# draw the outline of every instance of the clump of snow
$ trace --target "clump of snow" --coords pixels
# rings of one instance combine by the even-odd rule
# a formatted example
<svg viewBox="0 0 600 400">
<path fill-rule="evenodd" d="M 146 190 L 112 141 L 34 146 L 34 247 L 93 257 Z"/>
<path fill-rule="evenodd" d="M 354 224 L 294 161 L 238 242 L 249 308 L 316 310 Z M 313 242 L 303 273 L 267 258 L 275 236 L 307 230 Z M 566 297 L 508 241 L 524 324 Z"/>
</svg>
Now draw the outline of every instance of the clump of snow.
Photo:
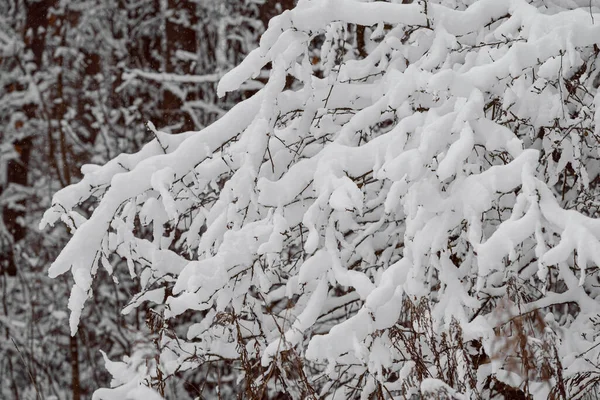
<svg viewBox="0 0 600 400">
<path fill-rule="evenodd" d="M 84 166 L 82 181 L 58 192 L 40 227 L 62 220 L 70 225 L 73 236 L 49 270 L 53 277 L 72 271 L 75 282 L 69 302 L 71 331 L 75 335 L 84 303 L 90 295 L 98 261 L 110 273 L 109 257 L 115 254 L 126 260 L 132 277 L 139 277 L 143 291 L 133 296 L 124 313 L 149 300 L 165 307 L 165 319 L 172 321 L 191 309 L 198 318 L 176 349 L 163 354 L 171 371 L 190 353 L 209 360 L 241 357 L 242 348 L 265 368 L 283 364 L 283 355 L 296 354 L 330 380 L 348 382 L 367 399 L 379 386 L 399 392 L 404 384 L 414 393 L 459 399 L 480 390 L 486 378 L 501 372 L 503 363 L 467 382 L 469 358 L 458 351 L 444 357 L 459 365 L 454 388 L 444 383 L 443 373 L 430 358 L 424 363 L 431 377 L 415 382 L 416 365 L 397 333 L 410 327 L 418 337 L 414 345 L 431 346 L 458 323 L 462 342 L 474 341 L 490 352 L 496 339 L 493 330 L 513 321 L 512 312 L 524 315 L 574 302 L 578 311 L 559 320 L 563 333 L 557 351 L 566 371 L 577 364 L 577 353 L 599 354 L 592 338 L 568 334 L 588 326 L 597 309 L 594 266 L 600 264 L 600 223 L 588 206 L 596 195 L 597 161 L 596 90 L 586 69 L 594 69 L 598 29 L 589 17 L 600 18 L 597 8 L 584 12 L 557 4 L 545 10 L 540 3 L 517 0 L 432 1 L 409 4 L 334 0 L 305 2 L 273 19 L 258 48 L 219 81 L 220 97 L 258 75 L 270 62 L 270 78 L 264 89 L 238 104 L 216 123 L 200 131 L 170 136 L 150 127 L 157 137 L 136 154 L 121 155 L 103 166 Z M 122 381 L 120 396 L 145 395 L 135 374 Z M 424 299 L 428 308 L 419 310 L 430 326 L 402 319 Z M 92 197 L 99 202 L 87 221 L 73 210 Z M 518 304 L 499 317 L 493 306 L 515 301 L 514 285 L 524 292 Z M 147 229 L 152 225 L 152 239 L 136 230 L 137 220 Z M 363 28 L 364 49 L 358 47 L 356 24 Z M 402 383 L 387 381 L 396 374 Z M 323 384 L 324 395 L 333 387 Z"/>
</svg>

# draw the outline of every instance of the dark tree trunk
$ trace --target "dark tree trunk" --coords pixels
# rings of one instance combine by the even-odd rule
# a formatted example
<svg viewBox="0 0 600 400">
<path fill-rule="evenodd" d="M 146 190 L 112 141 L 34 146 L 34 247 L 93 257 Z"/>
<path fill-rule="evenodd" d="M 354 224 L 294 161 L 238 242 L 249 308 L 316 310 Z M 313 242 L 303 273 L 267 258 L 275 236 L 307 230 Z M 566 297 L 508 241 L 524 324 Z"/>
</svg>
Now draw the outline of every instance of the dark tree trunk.
<svg viewBox="0 0 600 400">
<path fill-rule="evenodd" d="M 8 243 L 4 243 L 4 248 L 0 255 L 0 271 L 6 273 L 10 276 L 15 276 L 17 273 L 14 250 L 14 244 L 17 243 L 25 237 L 26 229 L 23 223 L 25 202 L 22 200 L 17 202 L 18 208 L 8 207 L 4 207 L 2 211 L 2 216 L 4 224 L 8 232 L 11 236 Z M 6 182 L 7 186 L 14 184 L 26 186 L 28 182 L 28 167 L 32 142 L 30 137 L 13 143 L 15 150 L 19 155 L 18 159 L 9 160 L 7 164 Z"/>
<path fill-rule="evenodd" d="M 70 354 L 71 358 L 72 380 L 72 400 L 80 400 L 81 398 L 80 376 L 79 371 L 78 348 L 77 336 L 70 336 Z"/>
<path fill-rule="evenodd" d="M 38 67 L 42 65 L 45 46 L 46 34 L 48 26 L 48 11 L 56 0 L 43 0 L 36 2 L 25 1 L 27 12 L 24 33 L 24 41 L 28 48 L 32 52 L 35 63 Z M 6 273 L 11 276 L 15 276 L 17 272 L 14 249 L 16 244 L 26 236 L 26 229 L 22 222 L 25 215 L 25 201 L 17 201 L 19 208 L 5 207 L 1 216 L 10 236 L 8 243 L 2 243 L 4 248 L 0 248 L 0 273 Z M 7 164 L 6 187 L 12 184 L 27 186 L 28 182 L 29 161 L 33 142 L 31 137 L 25 137 L 13 142 L 14 149 L 18 156 L 16 159 L 9 160 Z M 37 111 L 37 106 L 33 104 L 28 104 L 23 107 L 24 114 L 29 118 L 34 118 Z M 22 126 L 23 121 L 17 121 L 14 128 L 17 132 Z"/>
</svg>

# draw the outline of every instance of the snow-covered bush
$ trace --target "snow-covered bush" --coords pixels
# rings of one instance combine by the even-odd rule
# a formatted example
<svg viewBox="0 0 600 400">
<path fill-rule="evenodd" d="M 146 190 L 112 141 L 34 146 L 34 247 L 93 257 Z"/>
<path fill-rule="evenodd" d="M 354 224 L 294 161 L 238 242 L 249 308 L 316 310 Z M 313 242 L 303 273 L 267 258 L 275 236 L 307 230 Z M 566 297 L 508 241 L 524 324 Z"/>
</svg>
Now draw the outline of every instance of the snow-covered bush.
<svg viewBox="0 0 600 400">
<path fill-rule="evenodd" d="M 84 165 L 84 180 L 57 193 L 41 225 L 67 222 L 75 234 L 49 270 L 53 277 L 71 271 L 75 281 L 69 302 L 71 330 L 74 334 L 99 267 L 112 274 L 115 256 L 126 260 L 130 274 L 141 282 L 124 313 L 150 301 L 156 317 L 151 324 L 159 353 L 106 363 L 118 387 L 96 392 L 96 399 L 147 396 L 149 385 L 161 392 L 160 382 L 181 372 L 220 362 L 233 366 L 224 380 L 239 380 L 239 395 L 248 398 L 274 397 L 278 391 L 294 398 L 391 398 L 483 398 L 519 396 L 578 398 L 593 392 L 600 375 L 598 367 L 600 228 L 597 197 L 600 171 L 597 102 L 600 7 L 588 0 L 445 0 L 413 2 L 361 2 L 353 0 L 300 0 L 296 8 L 272 19 L 257 49 L 219 81 L 218 95 L 233 92 L 267 69 L 270 77 L 265 87 L 201 131 L 170 135 L 154 129 L 157 138 L 136 154 L 122 154 L 103 166 Z M 78 206 L 92 198 L 98 204 L 89 220 L 77 212 Z"/>
<path fill-rule="evenodd" d="M 134 349 L 152 350 L 153 342 L 143 330 L 147 309 L 123 315 L 119 311 L 140 282 L 128 279 L 124 260 L 114 260 L 115 273 L 97 276 L 93 283 L 94 299 L 87 304 L 77 335 L 71 337 L 65 313 L 73 278 L 49 279 L 47 271 L 70 235 L 63 223 L 42 232 L 36 229 L 44 211 L 51 206 L 52 193 L 80 179 L 79 165 L 92 162 L 102 164 L 123 152 L 137 151 L 154 135 L 144 127 L 148 118 L 165 131 L 201 129 L 258 88 L 256 83 L 217 101 L 215 87 L 219 77 L 258 46 L 258 38 L 267 26 L 259 13 L 264 10 L 271 14 L 289 6 L 289 0 L 280 0 L 248 4 L 247 0 L 168 0 L 52 0 L 18 1 L 0 1 L 0 305 L 0 325 L 2 329 L 0 344 L 0 399 L 12 399 L 40 397 L 78 400 L 90 397 L 96 388 L 109 385 L 110 378 L 98 349 L 102 348 L 110 359 L 120 359 Z M 182 390 L 183 380 L 170 379 L 166 392 Z M 78 208 L 86 216 L 93 201 Z M 214 48 L 225 49 L 216 56 Z"/>
</svg>

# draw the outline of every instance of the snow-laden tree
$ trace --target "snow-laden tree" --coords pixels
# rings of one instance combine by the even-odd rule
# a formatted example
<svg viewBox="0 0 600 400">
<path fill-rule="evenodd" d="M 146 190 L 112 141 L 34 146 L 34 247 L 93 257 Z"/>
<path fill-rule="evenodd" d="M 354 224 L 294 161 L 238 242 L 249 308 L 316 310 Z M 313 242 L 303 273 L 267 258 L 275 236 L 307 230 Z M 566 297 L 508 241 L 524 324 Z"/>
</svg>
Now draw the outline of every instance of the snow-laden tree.
<svg viewBox="0 0 600 400">
<path fill-rule="evenodd" d="M 57 280 L 48 278 L 47 270 L 67 240 L 69 228 L 61 224 L 43 233 L 35 229 L 56 191 L 80 179 L 79 165 L 90 162 L 102 164 L 121 153 L 137 151 L 154 134 L 144 127 L 148 118 L 165 130 L 199 129 L 213 121 L 239 99 L 248 97 L 250 92 L 236 93 L 216 101 L 216 82 L 223 71 L 239 63 L 248 52 L 257 46 L 259 35 L 266 27 L 258 16 L 259 9 L 275 12 L 288 0 L 252 4 L 247 8 L 245 0 L 210 1 L 178 0 L 40 0 L 32 1 L 0 0 L 0 360 L 0 399 L 47 398 L 72 399 L 89 398 L 95 388 L 108 385 L 111 377 L 104 368 L 100 347 L 110 358 L 119 359 L 135 350 L 154 351 L 154 342 L 144 329 L 147 309 L 138 309 L 126 316 L 119 313 L 132 291 L 137 291 L 138 280 L 128 280 L 124 260 L 114 260 L 115 273 L 98 276 L 94 281 L 94 300 L 88 303 L 77 336 L 70 337 L 66 313 L 72 276 Z M 185 399 L 185 392 L 194 390 L 195 380 L 186 375 L 178 380 L 171 379 L 165 391 L 175 398 Z M 89 201 L 78 210 L 86 216 L 93 204 Z M 219 46 L 229 50 L 220 53 L 218 64 L 213 49 Z M 260 83 L 247 88 L 256 91 Z"/>
<path fill-rule="evenodd" d="M 69 301 L 71 333 L 75 334 L 99 268 L 112 273 L 115 259 L 125 259 L 131 276 L 140 279 L 140 288 L 123 311 L 127 313 L 147 302 L 154 303 L 152 325 L 159 353 L 136 352 L 122 361 L 106 359 L 114 387 L 97 390 L 94 399 L 158 398 L 164 377 L 225 361 L 233 368 L 222 382 L 240 381 L 238 396 L 269 399 L 281 392 L 293 398 L 412 398 L 526 398 L 581 398 L 594 393 L 600 377 L 599 306 L 600 223 L 597 219 L 600 169 L 597 102 L 600 4 L 586 0 L 456 0 L 376 2 L 349 0 L 301 0 L 296 8 L 272 19 L 257 49 L 219 81 L 220 97 L 269 70 L 266 86 L 202 131 L 169 135 L 153 128 L 156 138 L 136 154 L 122 154 L 103 166 L 84 165 L 84 180 L 57 193 L 40 226 L 63 220 L 75 233 L 49 271 L 52 277 L 71 272 L 75 282 Z M 77 212 L 80 204 L 97 203 L 89 219 Z"/>
</svg>

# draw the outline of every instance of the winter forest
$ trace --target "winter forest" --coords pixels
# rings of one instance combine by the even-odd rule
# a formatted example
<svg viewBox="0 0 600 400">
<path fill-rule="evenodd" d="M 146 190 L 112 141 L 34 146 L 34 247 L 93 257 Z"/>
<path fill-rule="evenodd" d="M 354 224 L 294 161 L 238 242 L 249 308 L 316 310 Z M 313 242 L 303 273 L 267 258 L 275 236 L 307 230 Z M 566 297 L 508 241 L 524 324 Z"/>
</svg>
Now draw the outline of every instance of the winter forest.
<svg viewBox="0 0 600 400">
<path fill-rule="evenodd" d="M 0 0 L 0 400 L 374 399 L 446 400 L 495 399 L 598 399 L 600 391 L 600 0 Z"/>
</svg>

